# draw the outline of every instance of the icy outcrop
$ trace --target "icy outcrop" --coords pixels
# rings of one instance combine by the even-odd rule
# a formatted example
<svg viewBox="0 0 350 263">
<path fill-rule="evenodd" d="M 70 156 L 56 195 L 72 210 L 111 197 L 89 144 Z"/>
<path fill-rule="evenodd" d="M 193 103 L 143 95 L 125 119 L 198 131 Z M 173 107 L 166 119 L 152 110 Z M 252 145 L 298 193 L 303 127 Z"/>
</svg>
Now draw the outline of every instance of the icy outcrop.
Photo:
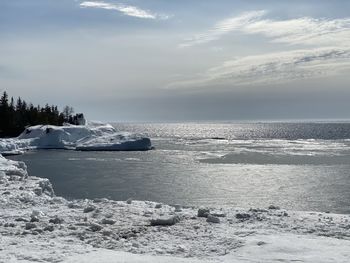
<svg viewBox="0 0 350 263">
<path fill-rule="evenodd" d="M 27 177 L 28 176 L 27 172 L 27 168 L 24 162 L 7 160 L 0 154 L 0 174 L 3 179 L 7 179 L 4 177 L 7 176 L 11 179 L 11 177 L 15 176 L 21 178 L 19 179 L 23 179 Z"/>
<path fill-rule="evenodd" d="M 22 154 L 23 152 L 22 148 L 25 149 L 29 146 L 28 145 L 27 142 L 23 142 L 22 140 L 23 145 L 21 145 L 20 141 L 16 139 L 0 139 L 0 153 L 4 156 L 11 155 L 15 155 Z"/>
<path fill-rule="evenodd" d="M 0 153 L 5 155 L 12 154 L 21 154 L 24 150 L 37 149 L 72 149 L 86 151 L 131 151 L 147 150 L 151 149 L 151 140 L 148 138 L 137 134 L 133 134 L 125 132 L 118 132 L 111 125 L 105 124 L 90 124 L 83 126 L 70 125 L 64 126 L 40 125 L 28 127 L 23 133 L 16 138 L 4 139 L 0 139 Z"/>
</svg>

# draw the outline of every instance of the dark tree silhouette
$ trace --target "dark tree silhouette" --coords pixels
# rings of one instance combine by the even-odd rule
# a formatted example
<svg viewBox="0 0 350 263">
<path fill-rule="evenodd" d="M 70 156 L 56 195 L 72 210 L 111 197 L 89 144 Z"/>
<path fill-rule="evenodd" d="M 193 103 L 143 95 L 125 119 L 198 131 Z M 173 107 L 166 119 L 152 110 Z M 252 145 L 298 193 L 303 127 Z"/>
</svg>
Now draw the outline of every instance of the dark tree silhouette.
<svg viewBox="0 0 350 263">
<path fill-rule="evenodd" d="M 74 112 L 73 108 L 69 106 L 64 107 L 63 112 L 58 111 L 58 106 L 46 104 L 43 108 L 39 105 L 35 106 L 31 103 L 29 104 L 20 97 L 15 101 L 13 97 L 9 100 L 8 94 L 5 90 L 0 98 L 0 137 L 7 137 L 18 136 L 27 126 L 38 125 L 45 125 L 47 124 L 60 126 L 65 123 L 78 124 L 80 119 L 84 118 L 83 114 L 77 114 L 73 116 Z"/>
</svg>

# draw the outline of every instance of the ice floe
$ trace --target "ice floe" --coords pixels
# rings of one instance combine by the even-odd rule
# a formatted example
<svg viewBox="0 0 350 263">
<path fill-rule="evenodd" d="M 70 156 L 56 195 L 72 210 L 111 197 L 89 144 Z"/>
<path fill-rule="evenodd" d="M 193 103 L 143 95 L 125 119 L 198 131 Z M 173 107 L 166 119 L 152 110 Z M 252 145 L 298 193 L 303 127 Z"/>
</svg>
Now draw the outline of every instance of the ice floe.
<svg viewBox="0 0 350 263">
<path fill-rule="evenodd" d="M 147 150 L 151 149 L 151 140 L 148 138 L 138 134 L 134 134 L 126 132 L 119 132 L 112 126 L 108 124 L 101 124 L 92 123 L 82 126 L 71 125 L 63 126 L 41 125 L 28 127 L 25 131 L 16 138 L 12 138 L 0 139 L 0 153 L 4 155 L 19 154 L 26 150 L 37 149 L 72 149 L 84 151 L 114 151 Z"/>
</svg>

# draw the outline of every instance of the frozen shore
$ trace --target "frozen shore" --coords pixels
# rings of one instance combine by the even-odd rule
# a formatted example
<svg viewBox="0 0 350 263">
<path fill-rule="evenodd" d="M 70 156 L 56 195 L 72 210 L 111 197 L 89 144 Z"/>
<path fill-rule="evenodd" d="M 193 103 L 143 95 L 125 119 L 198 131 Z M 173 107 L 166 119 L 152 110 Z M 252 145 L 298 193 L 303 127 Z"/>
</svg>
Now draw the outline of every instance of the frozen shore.
<svg viewBox="0 0 350 263">
<path fill-rule="evenodd" d="M 212 208 L 208 210 L 189 207 L 172 206 L 144 201 L 114 201 L 106 199 L 84 200 L 69 200 L 55 196 L 49 180 L 27 175 L 25 163 L 8 160 L 0 156 L 0 262 L 154 262 L 272 262 L 276 261 L 287 262 L 349 262 L 350 254 L 350 215 L 332 214 L 313 212 L 286 211 L 277 207 L 244 209 L 236 208 Z"/>
<path fill-rule="evenodd" d="M 5 155 L 20 154 L 24 151 L 34 149 L 70 149 L 84 151 L 134 151 L 149 150 L 152 148 L 150 139 L 141 135 L 124 132 L 118 132 L 115 128 L 108 124 L 93 123 L 89 123 L 85 125 L 78 126 L 74 125 L 60 126 L 44 125 L 40 125 L 28 127 L 25 131 L 16 138 L 0 139 L 0 154 Z"/>
</svg>

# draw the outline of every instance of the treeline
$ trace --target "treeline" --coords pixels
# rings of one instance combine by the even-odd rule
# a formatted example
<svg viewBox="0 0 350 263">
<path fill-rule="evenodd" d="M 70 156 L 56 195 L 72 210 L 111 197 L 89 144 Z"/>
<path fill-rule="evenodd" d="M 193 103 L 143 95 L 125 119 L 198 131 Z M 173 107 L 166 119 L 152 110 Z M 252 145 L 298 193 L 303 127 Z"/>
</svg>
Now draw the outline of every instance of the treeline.
<svg viewBox="0 0 350 263">
<path fill-rule="evenodd" d="M 80 114 L 73 115 L 74 111 L 72 107 L 66 106 L 61 113 L 57 106 L 46 104 L 43 108 L 39 105 L 35 106 L 31 103 L 28 103 L 19 97 L 15 101 L 13 97 L 10 98 L 5 90 L 0 99 L 0 137 L 12 137 L 17 136 L 28 126 L 43 124 L 47 124 L 60 126 L 64 123 L 79 124 L 78 119 L 84 116 Z"/>
</svg>

